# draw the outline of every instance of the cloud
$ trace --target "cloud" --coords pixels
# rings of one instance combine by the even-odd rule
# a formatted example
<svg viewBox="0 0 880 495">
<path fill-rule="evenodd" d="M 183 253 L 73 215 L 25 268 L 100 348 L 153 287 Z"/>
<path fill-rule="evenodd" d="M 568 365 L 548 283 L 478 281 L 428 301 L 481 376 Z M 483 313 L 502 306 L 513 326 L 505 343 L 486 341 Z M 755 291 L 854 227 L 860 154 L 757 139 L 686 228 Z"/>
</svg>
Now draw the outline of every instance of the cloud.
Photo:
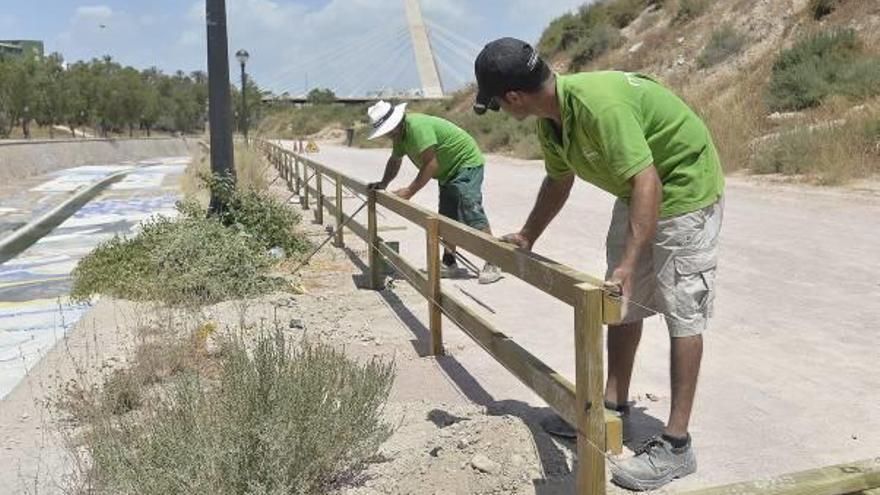
<svg viewBox="0 0 880 495">
<path fill-rule="evenodd" d="M 227 20 L 230 59 L 235 77 L 237 70 L 232 56 L 240 47 L 252 54 L 247 69 L 260 85 L 279 93 L 301 94 L 308 88 L 329 87 L 343 95 L 391 86 L 398 89 L 416 88 L 420 85 L 406 22 L 404 0 L 227 0 Z M 139 67 L 158 66 L 167 72 L 206 70 L 205 0 L 174 1 L 178 8 L 166 11 L 155 7 L 152 2 L 131 2 L 122 7 L 109 0 L 91 0 L 97 3 L 77 7 L 57 40 L 57 45 L 68 60 L 109 55 L 123 63 Z M 464 0 L 420 0 L 423 12 L 429 24 L 436 57 L 440 62 L 441 77 L 447 89 L 455 89 L 471 79 L 473 55 L 490 39 L 509 34 L 532 40 L 549 20 L 563 12 L 583 4 L 585 0 L 487 0 L 479 2 Z"/>
<path fill-rule="evenodd" d="M 84 19 L 82 20 L 103 20 L 113 18 L 113 10 L 109 6 L 103 5 L 95 5 L 93 6 L 81 6 L 76 8 L 74 20 Z"/>
</svg>

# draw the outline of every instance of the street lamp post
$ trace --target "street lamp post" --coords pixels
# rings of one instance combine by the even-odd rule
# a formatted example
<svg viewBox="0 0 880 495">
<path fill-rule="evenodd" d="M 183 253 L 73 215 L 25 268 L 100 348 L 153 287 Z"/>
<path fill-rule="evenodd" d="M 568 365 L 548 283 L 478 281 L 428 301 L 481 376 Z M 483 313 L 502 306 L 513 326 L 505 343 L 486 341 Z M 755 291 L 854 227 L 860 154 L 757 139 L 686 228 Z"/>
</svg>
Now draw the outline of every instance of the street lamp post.
<svg viewBox="0 0 880 495">
<path fill-rule="evenodd" d="M 225 0 L 206 0 L 207 47 L 208 63 L 209 113 L 211 167 L 212 175 L 226 177 L 235 180 L 232 134 L 232 117 L 230 97 L 229 66 Z M 212 188 L 210 211 L 214 213 L 222 211 L 225 207 L 216 190 Z"/>
<path fill-rule="evenodd" d="M 236 58 L 240 64 L 241 68 L 241 99 L 240 124 L 242 131 L 245 144 L 248 144 L 248 120 L 246 96 L 246 85 L 247 81 L 246 68 L 246 64 L 249 58 L 249 54 L 245 49 L 241 49 L 236 52 Z"/>
</svg>

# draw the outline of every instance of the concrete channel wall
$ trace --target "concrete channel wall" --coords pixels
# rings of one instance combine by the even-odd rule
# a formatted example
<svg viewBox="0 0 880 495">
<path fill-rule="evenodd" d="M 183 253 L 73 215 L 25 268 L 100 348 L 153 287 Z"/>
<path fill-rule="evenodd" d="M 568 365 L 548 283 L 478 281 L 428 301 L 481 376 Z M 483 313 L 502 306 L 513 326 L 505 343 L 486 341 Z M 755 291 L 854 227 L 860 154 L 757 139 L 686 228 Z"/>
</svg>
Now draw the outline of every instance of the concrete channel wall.
<svg viewBox="0 0 880 495">
<path fill-rule="evenodd" d="M 82 139 L 31 141 L 0 141 L 0 181 L 19 179 L 79 165 L 103 165 L 163 156 L 182 156 L 189 155 L 191 150 L 198 146 L 198 140 L 191 138 L 138 138 L 136 139 Z"/>
</svg>

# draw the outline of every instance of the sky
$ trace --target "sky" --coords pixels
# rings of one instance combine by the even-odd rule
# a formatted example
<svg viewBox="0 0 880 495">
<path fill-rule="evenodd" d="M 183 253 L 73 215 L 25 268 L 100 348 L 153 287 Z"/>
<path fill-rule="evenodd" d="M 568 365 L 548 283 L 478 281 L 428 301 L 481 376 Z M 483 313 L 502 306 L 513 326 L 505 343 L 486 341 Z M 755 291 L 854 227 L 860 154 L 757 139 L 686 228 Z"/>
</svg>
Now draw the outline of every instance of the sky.
<svg viewBox="0 0 880 495">
<path fill-rule="evenodd" d="M 241 72 L 232 55 L 242 47 L 251 54 L 247 68 L 259 85 L 276 93 L 298 95 L 313 87 L 329 87 L 339 95 L 359 95 L 382 89 L 404 90 L 419 87 L 414 56 L 409 42 L 403 0 L 226 0 L 232 82 L 236 82 Z M 27 0 L 5 2 L 0 11 L 0 39 L 42 39 L 48 52 L 60 52 L 68 62 L 109 55 L 120 63 L 141 69 L 154 66 L 166 72 L 206 70 L 205 0 Z M 535 43 L 550 20 L 587 2 L 584 0 L 420 0 L 445 90 L 455 90 L 473 80 L 473 58 L 484 44 L 500 36 L 513 36 Z"/>
</svg>

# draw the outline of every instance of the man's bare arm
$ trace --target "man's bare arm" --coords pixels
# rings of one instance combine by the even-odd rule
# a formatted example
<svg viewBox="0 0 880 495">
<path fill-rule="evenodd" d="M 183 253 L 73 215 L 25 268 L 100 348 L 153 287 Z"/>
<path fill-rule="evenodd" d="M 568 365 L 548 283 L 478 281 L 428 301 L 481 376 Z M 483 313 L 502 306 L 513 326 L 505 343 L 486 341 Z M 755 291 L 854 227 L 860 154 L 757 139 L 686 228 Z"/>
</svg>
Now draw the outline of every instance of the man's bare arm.
<svg viewBox="0 0 880 495">
<path fill-rule="evenodd" d="M 387 162 L 383 176 L 381 181 L 368 184 L 368 188 L 373 189 L 385 189 L 390 182 L 396 177 L 399 172 L 402 162 L 402 158 L 393 156 L 390 156 Z"/>
<path fill-rule="evenodd" d="M 506 235 L 501 239 L 516 244 L 522 248 L 530 250 L 536 241 L 565 204 L 569 196 L 574 180 L 574 174 L 570 174 L 564 177 L 556 179 L 546 176 L 541 186 L 534 206 L 525 224 L 518 233 Z"/>
<path fill-rule="evenodd" d="M 656 231 L 662 199 L 662 184 L 655 166 L 651 165 L 630 179 L 632 187 L 632 197 L 630 202 L 629 229 L 625 250 L 620 264 L 616 267 L 608 284 L 614 286 L 628 297 L 631 292 L 631 276 L 635 269 L 643 249 L 650 244 Z"/>
<path fill-rule="evenodd" d="M 394 191 L 395 194 L 405 199 L 409 199 L 425 186 L 434 176 L 439 167 L 434 147 L 432 146 L 422 152 L 420 157 L 423 165 L 417 176 L 410 185 L 404 188 Z"/>
</svg>

